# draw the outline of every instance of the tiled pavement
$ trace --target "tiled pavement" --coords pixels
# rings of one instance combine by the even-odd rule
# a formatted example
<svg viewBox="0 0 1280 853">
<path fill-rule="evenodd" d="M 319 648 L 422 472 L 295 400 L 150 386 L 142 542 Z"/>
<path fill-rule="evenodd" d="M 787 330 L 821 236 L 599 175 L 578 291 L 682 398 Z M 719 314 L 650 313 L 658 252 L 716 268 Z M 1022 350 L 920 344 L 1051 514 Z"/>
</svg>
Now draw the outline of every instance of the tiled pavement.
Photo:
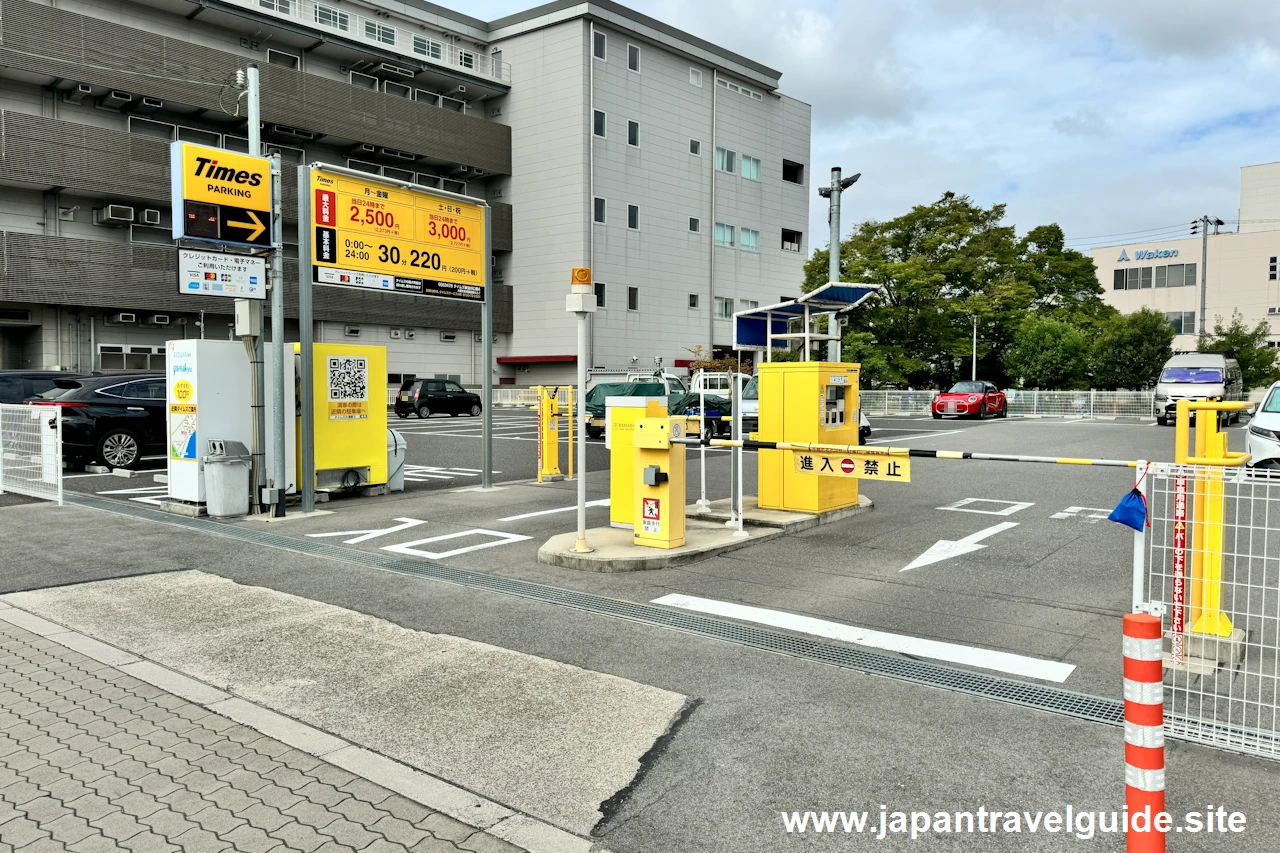
<svg viewBox="0 0 1280 853">
<path fill-rule="evenodd" d="M 0 621 L 0 853 L 132 851 L 142 853 L 237 851 L 244 853 L 352 853 L 460 853 L 518 853 L 521 849 L 268 737 L 21 628 Z"/>
</svg>

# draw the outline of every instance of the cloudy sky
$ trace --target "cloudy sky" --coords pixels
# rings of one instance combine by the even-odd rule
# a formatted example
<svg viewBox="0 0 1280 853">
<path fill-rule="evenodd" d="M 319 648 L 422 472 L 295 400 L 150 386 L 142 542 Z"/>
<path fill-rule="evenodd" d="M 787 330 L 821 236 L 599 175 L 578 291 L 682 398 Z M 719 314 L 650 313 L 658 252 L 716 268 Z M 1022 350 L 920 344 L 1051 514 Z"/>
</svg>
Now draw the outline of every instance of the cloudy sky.
<svg viewBox="0 0 1280 853">
<path fill-rule="evenodd" d="M 730 3 L 692 3 L 687 0 L 622 0 L 629 6 L 783 71 L 782 92 L 813 104 L 812 174 L 821 181 L 835 164 L 864 176 L 844 202 L 846 229 L 854 219 L 889 218 L 952 189 L 985 205 L 1004 201 L 1020 233 L 1040 223 L 1059 222 L 1075 248 L 1125 241 L 1133 231 L 1154 238 L 1187 234 L 1186 224 L 1201 214 L 1237 220 L 1240 165 L 1280 160 L 1280 4 L 1272 0 L 894 0 L 736 0 Z M 517 0 L 476 0 L 465 11 L 489 20 L 530 6 Z M 814 246 L 825 246 L 826 212 L 815 195 L 810 220 Z"/>
</svg>

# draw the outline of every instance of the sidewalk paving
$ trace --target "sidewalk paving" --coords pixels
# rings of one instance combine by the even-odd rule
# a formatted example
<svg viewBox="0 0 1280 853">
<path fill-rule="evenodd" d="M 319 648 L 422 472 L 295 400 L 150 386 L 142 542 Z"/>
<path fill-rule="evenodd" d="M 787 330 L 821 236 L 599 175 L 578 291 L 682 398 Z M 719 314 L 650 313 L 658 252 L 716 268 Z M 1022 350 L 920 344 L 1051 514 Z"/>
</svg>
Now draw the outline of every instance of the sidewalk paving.
<svg viewBox="0 0 1280 853">
<path fill-rule="evenodd" d="M 329 853 L 521 853 L 519 848 L 350 773 L 17 626 L 0 622 L 0 851 L 102 853 L 110 851 L 211 853 L 215 851 Z"/>
</svg>

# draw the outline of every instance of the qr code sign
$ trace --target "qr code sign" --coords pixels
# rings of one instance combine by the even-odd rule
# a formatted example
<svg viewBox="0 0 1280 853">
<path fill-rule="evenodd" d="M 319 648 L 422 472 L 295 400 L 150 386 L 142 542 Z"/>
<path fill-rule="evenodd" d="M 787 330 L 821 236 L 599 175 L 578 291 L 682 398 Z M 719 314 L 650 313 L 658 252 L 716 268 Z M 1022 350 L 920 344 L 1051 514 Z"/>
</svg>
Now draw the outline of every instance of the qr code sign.
<svg viewBox="0 0 1280 853">
<path fill-rule="evenodd" d="M 367 359 L 363 357 L 337 356 L 330 356 L 328 360 L 328 398 L 330 402 L 351 401 L 363 401 L 368 399 L 368 370 Z"/>
</svg>

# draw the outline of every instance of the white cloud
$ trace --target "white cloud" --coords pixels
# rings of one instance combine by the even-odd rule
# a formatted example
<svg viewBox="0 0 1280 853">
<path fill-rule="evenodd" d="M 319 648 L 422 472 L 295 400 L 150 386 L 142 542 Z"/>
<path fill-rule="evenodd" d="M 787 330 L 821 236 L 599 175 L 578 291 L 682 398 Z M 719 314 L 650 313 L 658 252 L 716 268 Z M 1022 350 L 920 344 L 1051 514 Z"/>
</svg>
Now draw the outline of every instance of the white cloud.
<svg viewBox="0 0 1280 853">
<path fill-rule="evenodd" d="M 681 0 L 633 0 L 633 8 L 783 71 L 782 92 L 814 105 L 811 175 L 825 176 L 833 164 L 864 175 L 844 201 L 846 230 L 857 219 L 894 217 L 951 189 L 985 205 L 1004 201 L 1020 230 L 1056 220 L 1072 239 L 1178 225 L 1203 214 L 1237 218 L 1239 166 L 1280 159 L 1280 2 L 1273 0 L 943 0 L 901 0 L 895 3 L 837 0 L 741 0 L 732 4 L 696 4 Z M 814 194 L 810 220 L 811 246 L 826 243 L 826 204 Z M 522 2 L 479 0 L 468 13 L 490 18 L 526 7 Z"/>
</svg>

